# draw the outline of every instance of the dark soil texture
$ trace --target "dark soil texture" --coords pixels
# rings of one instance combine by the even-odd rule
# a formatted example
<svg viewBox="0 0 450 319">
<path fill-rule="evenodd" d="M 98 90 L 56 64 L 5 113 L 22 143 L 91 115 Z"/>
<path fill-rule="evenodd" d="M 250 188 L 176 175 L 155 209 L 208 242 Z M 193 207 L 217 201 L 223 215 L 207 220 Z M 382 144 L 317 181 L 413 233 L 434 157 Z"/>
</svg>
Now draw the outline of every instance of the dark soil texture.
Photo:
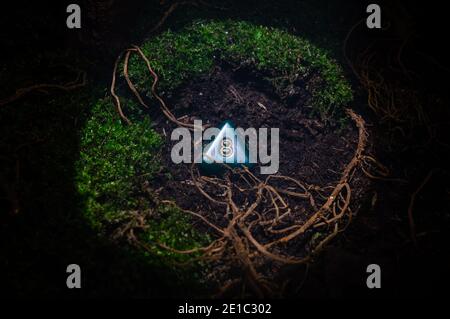
<svg viewBox="0 0 450 319">
<path fill-rule="evenodd" d="M 237 69 L 223 63 L 217 65 L 211 73 L 192 80 L 176 90 L 168 99 L 170 107 L 179 118 L 189 113 L 189 121 L 196 119 L 219 128 L 224 121 L 232 121 L 236 126 L 245 129 L 250 127 L 259 128 L 280 128 L 280 158 L 278 175 L 288 176 L 308 185 L 312 188 L 321 188 L 324 192 L 318 192 L 313 206 L 309 200 L 301 198 L 289 198 L 286 202 L 294 211 L 272 230 L 281 229 L 290 225 L 301 224 L 323 204 L 341 176 L 343 170 L 354 155 L 358 140 L 358 131 L 349 118 L 346 127 L 324 125 L 319 117 L 311 115 L 311 110 L 308 106 L 308 97 L 299 86 L 295 97 L 284 98 L 279 96 L 274 88 L 257 72 L 246 69 Z M 149 184 L 155 189 L 160 189 L 161 198 L 173 199 L 181 208 L 198 212 L 218 226 L 225 227 L 230 220 L 223 206 L 211 204 L 193 185 L 191 175 L 191 164 L 174 164 L 170 157 L 172 147 L 176 141 L 170 141 L 170 133 L 175 127 L 160 116 L 155 122 L 155 129 L 167 138 L 163 153 L 163 162 L 166 168 Z M 312 231 L 284 246 L 282 253 L 291 256 L 302 257 L 310 253 L 314 232 Z M 365 199 L 365 191 L 369 185 L 369 180 L 358 171 L 353 178 L 352 185 L 357 185 L 352 198 L 352 207 L 358 208 Z M 255 226 L 254 235 L 263 244 L 280 237 L 280 234 L 267 232 L 263 227 Z M 287 189 L 295 189 L 296 185 L 288 181 L 282 180 L 274 182 L 277 186 Z M 214 233 L 202 223 L 194 220 L 194 224 L 200 231 Z M 268 176 L 260 175 L 259 164 L 250 168 L 254 174 L 263 180 Z M 243 206 L 255 199 L 241 195 L 238 203 Z M 209 187 L 208 194 L 220 197 L 220 189 Z M 243 188 L 247 185 L 234 176 L 233 182 Z M 270 269 L 271 277 L 280 276 L 279 270 Z M 230 267 L 222 262 L 218 263 L 220 267 Z M 266 269 L 271 267 L 272 263 L 267 263 Z M 168 179 L 168 173 L 172 178 Z"/>
<path fill-rule="evenodd" d="M 50 89 L 30 92 L 14 102 L 0 107 L 0 162 L 0 295 L 10 298 L 185 298 L 211 295 L 179 284 L 176 274 L 164 269 L 149 267 L 147 261 L 129 248 L 100 236 L 82 219 L 76 185 L 74 166 L 80 155 L 80 133 L 95 102 L 108 96 L 114 62 L 122 50 L 168 30 L 176 31 L 195 20 L 224 19 L 241 20 L 282 29 L 308 39 L 317 46 L 326 49 L 342 68 L 354 91 L 355 103 L 349 106 L 365 119 L 369 133 L 368 152 L 384 165 L 386 174 L 370 179 L 357 169 L 351 181 L 353 219 L 345 231 L 336 236 L 310 264 L 274 269 L 268 263 L 265 272 L 291 281 L 283 290 L 285 296 L 300 298 L 448 298 L 450 255 L 448 235 L 450 231 L 450 136 L 448 80 L 449 70 L 448 49 L 442 35 L 448 33 L 447 12 L 437 5 L 420 1 L 377 1 L 382 9 L 382 29 L 367 29 L 364 24 L 368 1 L 255 0 L 243 1 L 221 0 L 195 1 L 195 6 L 185 1 L 165 16 L 174 1 L 82 0 L 82 29 L 74 30 L 65 27 L 67 1 L 26 3 L 22 1 L 5 1 L 1 9 L 0 32 L 3 46 L 0 77 L 2 102 L 22 88 L 41 83 L 66 84 L 74 80 L 79 70 L 87 73 L 86 87 L 68 92 Z M 351 120 L 343 127 L 328 127 L 310 111 L 310 98 L 300 82 L 294 90 L 280 94 L 263 77 L 246 68 L 218 63 L 213 72 L 192 80 L 168 95 L 160 92 L 177 117 L 188 116 L 216 126 L 230 119 L 239 127 L 280 127 L 280 174 L 291 176 L 308 184 L 326 187 L 335 185 L 343 168 L 354 154 L 358 133 Z M 160 191 L 161 198 L 174 200 L 183 208 L 199 212 L 219 225 L 224 225 L 227 218 L 222 208 L 211 204 L 191 185 L 190 164 L 174 165 L 170 158 L 170 132 L 176 127 L 165 119 L 155 102 L 150 116 L 158 133 L 167 134 L 163 162 L 166 166 L 149 186 Z M 66 266 L 72 263 L 81 264 L 83 278 L 82 289 L 66 289 Z M 306 200 L 290 198 L 289 205 L 297 209 L 285 224 L 303 221 L 313 209 Z M 280 253 L 301 257 L 308 253 L 311 234 L 307 234 Z M 368 264 L 379 264 L 382 270 L 382 289 L 367 289 Z M 193 226 L 203 233 L 213 233 L 202 221 L 192 219 Z M 262 242 L 278 237 L 255 229 L 255 236 Z M 238 277 L 242 272 L 218 264 L 217 268 Z M 377 91 L 379 99 L 376 108 L 369 107 L 370 100 Z M 315 192 L 318 207 L 329 193 L 323 191 L 322 196 Z M 293 185 L 279 180 L 280 187 L 288 188 Z M 298 304 L 295 300 L 289 303 L 298 311 Z M 259 166 L 251 169 L 259 177 Z M 222 195 L 210 188 L 212 195 Z M 162 20 L 158 30 L 151 31 Z"/>
</svg>

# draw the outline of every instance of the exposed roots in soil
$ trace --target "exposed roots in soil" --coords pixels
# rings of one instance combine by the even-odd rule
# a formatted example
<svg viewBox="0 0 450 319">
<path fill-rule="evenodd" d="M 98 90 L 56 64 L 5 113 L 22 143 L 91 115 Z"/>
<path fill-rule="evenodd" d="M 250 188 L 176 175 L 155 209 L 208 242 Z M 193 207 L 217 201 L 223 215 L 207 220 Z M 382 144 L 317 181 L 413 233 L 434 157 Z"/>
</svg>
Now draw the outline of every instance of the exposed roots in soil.
<svg viewBox="0 0 450 319">
<path fill-rule="evenodd" d="M 399 73 L 405 78 L 413 82 L 413 72 L 407 69 L 402 60 L 402 55 L 404 47 L 409 38 L 407 37 L 398 45 L 398 49 L 393 52 L 382 50 L 383 54 L 371 53 L 374 46 L 378 43 L 371 43 L 356 56 L 351 61 L 347 54 L 347 45 L 351 36 L 355 31 L 357 27 L 364 23 L 364 18 L 355 24 L 348 32 L 344 42 L 343 52 L 348 64 L 366 92 L 367 92 L 367 104 L 372 111 L 377 115 L 381 122 L 390 124 L 393 130 L 397 130 L 405 137 L 408 133 L 402 128 L 406 124 L 412 129 L 418 125 L 424 125 L 427 129 L 431 139 L 434 134 L 428 116 L 424 110 L 425 106 L 420 96 L 418 91 L 401 82 L 396 82 L 391 80 L 389 75 Z"/>
<path fill-rule="evenodd" d="M 151 66 L 150 62 L 139 47 L 134 45 L 132 48 L 127 49 L 121 54 L 120 54 L 116 60 L 113 71 L 112 82 L 110 90 L 116 104 L 117 110 L 120 116 L 127 124 L 131 124 L 131 121 L 125 115 L 123 112 L 120 100 L 115 91 L 116 83 L 116 76 L 118 65 L 124 53 L 124 57 L 123 74 L 129 87 L 141 105 L 147 109 L 150 108 L 144 101 L 129 77 L 128 66 L 130 56 L 133 52 L 138 54 L 145 62 L 148 70 L 153 78 L 153 82 L 151 86 L 151 93 L 156 98 L 160 105 L 161 110 L 163 113 L 170 121 L 179 126 L 188 128 L 192 130 L 195 128 L 194 124 L 183 122 L 179 120 L 175 117 L 167 106 L 164 100 L 160 97 L 156 91 L 156 89 L 159 79 L 158 75 L 156 74 Z"/>
<path fill-rule="evenodd" d="M 202 253 L 200 258 L 213 262 L 220 260 L 222 265 L 226 265 L 226 276 L 217 280 L 222 287 L 221 294 L 238 287 L 259 297 L 270 296 L 281 289 L 270 279 L 272 274 L 283 265 L 307 264 L 336 235 L 345 230 L 352 218 L 353 213 L 351 207 L 352 193 L 351 182 L 356 170 L 364 164 L 375 166 L 377 172 L 381 172 L 381 178 L 385 173 L 384 168 L 372 157 L 364 155 L 368 136 L 363 118 L 350 109 L 345 110 L 358 129 L 358 142 L 352 158 L 345 167 L 336 183 L 323 186 L 312 185 L 290 176 L 278 175 L 258 176 L 246 167 L 232 169 L 224 164 L 225 170 L 223 177 L 202 176 L 195 165 L 191 166 L 190 187 L 194 187 L 208 202 L 207 209 L 195 212 L 181 208 L 185 213 L 202 222 L 215 239 L 206 247 L 184 250 L 179 250 L 160 243 L 151 243 L 160 247 L 179 254 Z M 177 125 L 193 128 L 192 124 L 186 123 L 176 119 L 162 99 L 156 93 L 158 78 L 144 54 L 136 45 L 125 51 L 124 76 L 129 88 L 144 107 L 148 108 L 133 85 L 128 75 L 127 63 L 131 53 L 136 53 L 146 62 L 148 69 L 154 80 L 151 89 L 152 94 L 159 102 L 162 111 L 167 118 Z M 145 219 L 138 222 L 134 221 L 121 231 L 135 245 L 149 249 L 149 244 L 140 242 L 134 234 L 132 229 L 145 228 Z M 114 91 L 118 60 L 115 65 L 112 85 L 111 89 L 120 115 L 128 123 L 132 123 L 123 115 L 119 99 Z M 306 244 L 310 247 L 302 253 L 292 247 Z M 159 199 L 161 203 L 178 206 L 176 202 Z M 299 201 L 310 208 L 299 211 Z M 240 269 L 237 276 L 232 277 L 233 270 Z"/>
<path fill-rule="evenodd" d="M 373 50 L 376 45 L 382 45 L 382 40 L 374 41 L 350 60 L 347 54 L 347 42 L 358 26 L 364 22 L 364 18 L 355 24 L 349 31 L 344 41 L 343 52 L 348 64 L 367 94 L 367 104 L 382 124 L 386 125 L 387 134 L 391 137 L 383 147 L 395 142 L 394 136 L 398 135 L 402 138 L 416 139 L 418 129 L 426 131 L 424 135 L 427 139 L 423 141 L 417 140 L 418 144 L 429 145 L 436 136 L 437 127 L 431 124 L 427 108 L 428 99 L 424 100 L 420 93 L 415 87 L 416 75 L 408 69 L 402 60 L 405 46 L 410 39 L 410 35 L 404 35 L 394 47 L 395 50 Z M 391 178 L 389 170 L 374 158 L 370 156 L 363 156 L 361 168 L 364 174 L 371 179 L 408 183 L 406 179 Z M 433 174 L 433 169 L 427 175 L 416 191 L 411 194 L 407 212 L 411 241 L 417 245 L 417 237 L 413 211 L 416 196 L 427 183 Z M 403 150 L 410 148 L 406 146 Z M 408 141 L 407 145 L 412 143 Z"/>
</svg>

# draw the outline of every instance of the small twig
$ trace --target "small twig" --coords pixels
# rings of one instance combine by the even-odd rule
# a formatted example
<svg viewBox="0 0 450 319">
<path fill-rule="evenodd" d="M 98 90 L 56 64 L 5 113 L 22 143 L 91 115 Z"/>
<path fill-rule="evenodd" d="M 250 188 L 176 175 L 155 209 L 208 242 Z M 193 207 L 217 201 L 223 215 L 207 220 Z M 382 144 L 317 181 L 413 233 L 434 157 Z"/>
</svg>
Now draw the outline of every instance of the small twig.
<svg viewBox="0 0 450 319">
<path fill-rule="evenodd" d="M 86 73 L 81 71 L 82 79 L 80 83 L 78 81 L 80 77 L 80 73 L 74 81 L 72 81 L 65 85 L 53 84 L 37 84 L 27 87 L 16 90 L 15 94 L 11 96 L 0 101 L 0 106 L 3 106 L 13 102 L 21 98 L 27 94 L 33 91 L 43 90 L 50 89 L 57 89 L 65 91 L 70 91 L 82 87 L 86 85 Z"/>
<path fill-rule="evenodd" d="M 115 92 L 116 79 L 116 75 L 119 62 L 121 57 L 123 53 L 121 53 L 117 58 L 114 65 L 113 73 L 112 77 L 112 81 L 110 89 L 111 94 L 114 98 L 117 110 L 120 116 L 127 124 L 131 124 L 131 122 L 124 114 L 122 110 L 121 105 L 120 99 Z"/>
</svg>

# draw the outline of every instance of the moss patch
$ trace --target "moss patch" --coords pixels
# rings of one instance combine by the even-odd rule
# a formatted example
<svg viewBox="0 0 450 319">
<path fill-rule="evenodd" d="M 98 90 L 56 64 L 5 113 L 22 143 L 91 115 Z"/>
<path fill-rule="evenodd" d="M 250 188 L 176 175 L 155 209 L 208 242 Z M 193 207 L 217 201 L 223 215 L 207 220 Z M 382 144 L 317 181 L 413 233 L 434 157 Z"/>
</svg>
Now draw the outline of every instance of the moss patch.
<svg viewBox="0 0 450 319">
<path fill-rule="evenodd" d="M 82 132 L 80 147 L 80 158 L 76 165 L 76 181 L 77 189 L 82 201 L 82 210 L 84 216 L 92 228 L 104 235 L 129 221 L 135 211 L 151 211 L 151 217 L 148 222 L 146 230 L 138 234 L 140 240 L 149 244 L 157 242 L 178 249 L 190 249 L 204 245 L 209 242 L 209 237 L 199 233 L 192 228 L 189 218 L 177 206 L 155 204 L 151 196 L 142 189 L 146 180 L 151 180 L 161 167 L 160 154 L 162 139 L 151 127 L 151 122 L 149 118 L 135 116 L 133 125 L 124 125 L 117 116 L 114 105 L 110 99 L 101 99 L 92 107 L 91 114 Z M 183 261 L 196 256 L 177 254 L 160 248 L 154 245 L 149 245 L 150 250 L 144 253 L 149 263 L 159 266 L 176 261 Z M 124 101 L 131 108 L 137 110 L 138 106 L 132 101 Z"/>
<path fill-rule="evenodd" d="M 210 71 L 217 59 L 248 65 L 268 74 L 268 79 L 276 86 L 287 88 L 294 83 L 307 78 L 314 72 L 319 72 L 319 83 L 309 83 L 307 88 L 312 96 L 312 102 L 310 106 L 314 114 L 319 114 L 322 118 L 330 122 L 343 118 L 342 107 L 346 106 L 352 99 L 352 91 L 348 83 L 343 76 L 341 68 L 328 55 L 325 51 L 313 45 L 309 41 L 280 30 L 268 27 L 255 25 L 247 22 L 221 21 L 197 22 L 176 33 L 168 31 L 142 45 L 143 51 L 150 60 L 154 69 L 159 75 L 161 79 L 159 91 L 171 90 L 190 78 Z M 138 57 L 132 57 L 130 63 L 130 75 L 141 91 L 146 92 L 150 95 L 148 87 L 151 80 L 145 65 Z"/>
<path fill-rule="evenodd" d="M 158 92 L 168 93 L 189 79 L 210 72 L 217 60 L 253 68 L 265 75 L 267 79 L 276 89 L 283 90 L 303 82 L 311 96 L 311 111 L 329 123 L 342 121 L 344 114 L 342 110 L 352 99 L 352 91 L 342 74 L 340 67 L 323 51 L 305 40 L 276 29 L 242 22 L 225 21 L 221 22 L 197 22 L 175 33 L 168 31 L 140 46 L 160 78 Z M 192 228 L 190 217 L 180 211 L 178 207 L 157 204 L 143 189 L 144 182 L 151 180 L 161 168 L 160 153 L 163 139 L 151 128 L 151 121 L 134 100 L 122 101 L 134 124 L 126 126 L 120 120 L 110 99 L 102 99 L 94 105 L 81 135 L 81 154 L 76 166 L 76 183 L 78 192 L 82 198 L 84 215 L 97 232 L 106 234 L 129 220 L 131 211 L 152 211 L 147 230 L 139 234 L 139 238 L 146 243 L 159 242 L 177 249 L 190 249 L 206 245 L 211 239 Z M 144 92 L 151 98 L 150 86 L 152 82 L 145 63 L 134 54 L 129 63 L 129 74 L 139 91 Z M 183 261 L 193 257 L 174 253 L 154 246 L 144 254 L 152 264 L 171 260 Z M 315 80 L 311 80 L 312 75 L 316 75 Z"/>
<path fill-rule="evenodd" d="M 82 133 L 80 159 L 77 165 L 77 180 L 78 192 L 84 199 L 86 204 L 84 210 L 87 217 L 92 226 L 99 230 L 104 221 L 112 221 L 116 219 L 120 219 L 123 212 L 140 208 L 135 195 L 139 190 L 138 185 L 144 175 L 151 177 L 159 167 L 158 150 L 162 142 L 160 137 L 150 127 L 150 121 L 147 117 L 134 125 L 124 126 L 116 115 L 112 102 L 108 99 L 97 102 L 92 109 L 92 115 L 88 121 Z"/>
</svg>

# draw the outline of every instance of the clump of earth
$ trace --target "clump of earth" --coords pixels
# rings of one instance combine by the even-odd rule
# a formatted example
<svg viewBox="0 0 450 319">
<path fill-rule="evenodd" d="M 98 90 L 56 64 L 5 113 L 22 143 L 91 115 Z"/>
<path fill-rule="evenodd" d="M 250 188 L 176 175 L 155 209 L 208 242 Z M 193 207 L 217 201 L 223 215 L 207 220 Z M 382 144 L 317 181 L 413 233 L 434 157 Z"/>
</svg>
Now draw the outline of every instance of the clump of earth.
<svg viewBox="0 0 450 319">
<path fill-rule="evenodd" d="M 210 74 L 206 74 L 193 79 L 181 86 L 165 98 L 176 116 L 190 122 L 198 120 L 218 128 L 225 121 L 232 121 L 239 128 L 279 128 L 280 141 L 279 150 L 279 171 L 276 175 L 288 176 L 314 188 L 321 189 L 317 193 L 315 204 L 320 207 L 325 201 L 341 176 L 342 172 L 354 155 L 358 140 L 358 131 L 351 120 L 339 125 L 326 124 L 318 115 L 314 115 L 309 105 L 310 96 L 300 85 L 284 96 L 261 74 L 246 68 L 237 68 L 225 63 L 218 63 Z M 154 128 L 166 138 L 165 148 L 162 153 L 164 168 L 151 182 L 152 188 L 159 189 L 161 198 L 174 199 L 181 208 L 199 213 L 219 227 L 226 227 L 229 218 L 223 208 L 208 201 L 192 183 L 192 164 L 174 164 L 170 157 L 171 149 L 175 142 L 170 140 L 170 132 L 176 127 L 155 111 Z M 283 221 L 283 225 L 300 224 L 314 213 L 311 203 L 300 198 L 288 198 L 287 203 L 293 212 Z M 314 244 L 314 231 L 308 231 L 305 235 L 289 243 L 280 253 L 291 256 L 300 257 L 307 255 Z M 356 173 L 352 180 L 352 186 L 356 186 L 352 195 L 353 205 L 362 200 L 369 181 L 362 174 Z M 254 230 L 255 238 L 264 243 L 280 237 L 276 232 L 270 233 L 263 227 L 255 226 Z M 193 221 L 194 227 L 204 232 L 211 232 L 210 228 L 200 221 Z M 238 203 L 244 206 L 255 199 L 237 194 Z M 285 180 L 279 180 L 276 185 L 282 188 L 289 189 L 295 186 Z M 224 196 L 211 186 L 207 191 L 214 196 Z M 277 267 L 270 263 L 265 266 L 270 273 L 277 272 Z M 259 178 L 264 179 L 256 165 L 250 169 Z M 236 185 L 243 181 L 229 176 Z"/>
</svg>

